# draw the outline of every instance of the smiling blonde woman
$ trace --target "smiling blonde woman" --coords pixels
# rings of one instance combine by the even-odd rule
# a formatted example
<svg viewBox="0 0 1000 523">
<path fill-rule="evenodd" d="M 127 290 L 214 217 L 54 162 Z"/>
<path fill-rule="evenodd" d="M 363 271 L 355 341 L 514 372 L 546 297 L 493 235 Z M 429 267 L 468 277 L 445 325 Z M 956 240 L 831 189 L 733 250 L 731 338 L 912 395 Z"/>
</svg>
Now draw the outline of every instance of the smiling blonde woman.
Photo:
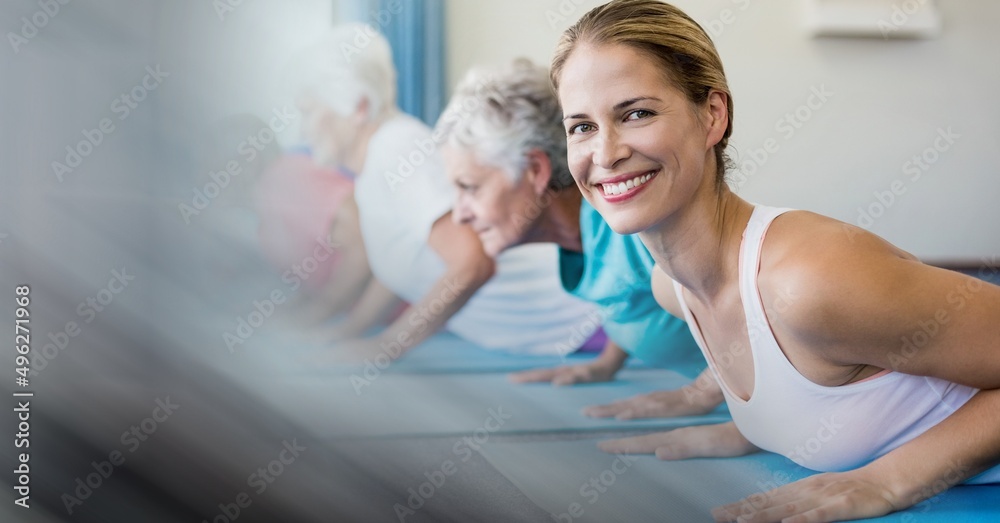
<svg viewBox="0 0 1000 523">
<path fill-rule="evenodd" d="M 1000 288 L 954 272 L 931 267 L 866 231 L 813 213 L 756 206 L 737 197 L 725 183 L 725 149 L 733 128 L 733 101 L 719 56 L 705 30 L 679 9 L 656 0 L 617 0 L 592 10 L 565 32 L 553 59 L 552 76 L 565 117 L 569 168 L 583 196 L 619 234 L 638 234 L 657 262 L 652 284 L 657 299 L 666 310 L 686 318 L 727 402 L 735 422 L 676 430 L 656 441 L 660 458 L 742 455 L 762 449 L 785 455 L 805 467 L 825 472 L 775 490 L 747 521 L 817 522 L 879 516 L 913 505 L 934 494 L 933 485 L 1000 482 Z M 940 319 L 946 295 L 959 289 L 976 290 L 961 312 Z M 917 351 L 903 344 L 927 322 L 936 322 L 937 330 Z M 739 510 L 739 503 L 718 510 L 717 519 L 730 521 Z M 639 185 L 620 187 L 626 180 L 645 180 Z"/>
</svg>

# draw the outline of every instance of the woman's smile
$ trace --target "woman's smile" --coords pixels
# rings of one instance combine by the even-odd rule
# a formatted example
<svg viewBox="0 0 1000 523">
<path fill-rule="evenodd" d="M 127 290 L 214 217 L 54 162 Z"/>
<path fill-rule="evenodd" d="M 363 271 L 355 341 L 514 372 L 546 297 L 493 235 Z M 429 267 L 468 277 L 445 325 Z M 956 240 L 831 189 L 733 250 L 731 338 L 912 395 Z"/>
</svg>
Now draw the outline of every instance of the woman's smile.
<svg viewBox="0 0 1000 523">
<path fill-rule="evenodd" d="M 607 202 L 612 203 L 622 203 L 632 199 L 642 192 L 655 177 L 659 173 L 659 169 L 649 171 L 636 173 L 630 173 L 605 179 L 595 184 L 595 186 Z"/>
</svg>

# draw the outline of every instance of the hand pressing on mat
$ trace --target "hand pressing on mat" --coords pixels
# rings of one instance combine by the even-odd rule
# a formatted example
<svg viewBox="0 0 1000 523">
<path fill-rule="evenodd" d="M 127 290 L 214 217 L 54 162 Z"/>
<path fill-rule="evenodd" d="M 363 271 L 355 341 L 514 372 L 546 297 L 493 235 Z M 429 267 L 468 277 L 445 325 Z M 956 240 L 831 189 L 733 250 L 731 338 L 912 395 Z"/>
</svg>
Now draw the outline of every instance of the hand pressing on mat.
<svg viewBox="0 0 1000 523">
<path fill-rule="evenodd" d="M 608 453 L 639 454 L 655 454 L 660 460 L 675 460 L 710 457 L 714 458 L 743 456 L 759 450 L 740 433 L 733 422 L 687 427 L 639 436 L 603 441 L 597 444 L 599 449 Z"/>
<path fill-rule="evenodd" d="M 802 523 L 818 523 L 883 516 L 900 509 L 894 505 L 897 496 L 876 476 L 863 468 L 841 473 L 825 473 L 812 476 L 766 492 L 754 494 L 738 502 L 712 509 L 712 514 L 716 522 L 765 523 L 773 522 Z"/>
<path fill-rule="evenodd" d="M 712 514 L 716 522 L 765 523 L 775 522 L 792 523 L 821 523 L 885 515 L 901 508 L 895 504 L 899 497 L 886 486 L 884 479 L 869 466 L 849 472 L 818 474 L 764 493 L 759 493 L 734 503 L 713 509 Z M 654 453 L 660 460 L 678 460 L 694 458 L 716 458 L 737 457 L 757 452 L 759 449 L 743 437 L 733 422 L 681 428 L 675 430 L 600 442 L 598 446 L 604 453 L 643 454 Z"/>
<path fill-rule="evenodd" d="M 635 396 L 608 404 L 586 407 L 583 412 L 586 416 L 598 418 L 615 418 L 621 420 L 698 415 L 706 414 L 712 411 L 725 400 L 712 372 L 706 369 L 695 381 L 679 389 L 654 392 Z"/>
<path fill-rule="evenodd" d="M 556 386 L 560 386 L 611 381 L 616 373 L 617 369 L 595 363 L 562 366 L 545 369 L 537 369 L 515 373 L 509 376 L 511 382 L 518 383 L 550 382 Z"/>
<path fill-rule="evenodd" d="M 509 374 L 509 380 L 515 383 L 526 383 L 549 382 L 556 386 L 560 386 L 611 381 L 628 358 L 628 354 L 613 342 L 609 340 L 598 357 L 594 361 L 584 364 L 568 365 L 545 369 L 537 369 Z"/>
<path fill-rule="evenodd" d="M 980 391 L 945 420 L 904 444 L 859 468 L 843 472 L 820 473 L 712 510 L 717 521 L 736 521 L 751 523 L 778 521 L 785 523 L 822 523 L 879 517 L 914 506 L 995 465 L 1000 448 L 995 429 L 984 428 L 984 424 L 997 419 L 996 413 L 1000 411 L 1000 388 Z M 954 443 L 964 436 L 966 440 L 960 445 Z M 743 513 L 748 507 L 754 509 L 752 514 Z"/>
</svg>

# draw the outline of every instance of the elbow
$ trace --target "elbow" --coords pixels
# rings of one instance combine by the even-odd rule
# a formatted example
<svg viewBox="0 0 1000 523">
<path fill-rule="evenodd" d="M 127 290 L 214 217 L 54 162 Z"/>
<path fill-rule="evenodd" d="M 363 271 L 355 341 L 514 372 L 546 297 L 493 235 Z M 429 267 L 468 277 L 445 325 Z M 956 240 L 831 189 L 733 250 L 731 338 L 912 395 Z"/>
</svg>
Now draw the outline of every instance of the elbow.
<svg viewBox="0 0 1000 523">
<path fill-rule="evenodd" d="M 454 268 L 453 274 L 454 278 L 462 287 L 467 289 L 471 292 L 485 285 L 496 273 L 496 262 L 491 258 L 484 256 L 481 257 L 477 256 L 468 259 Z"/>
<path fill-rule="evenodd" d="M 478 258 L 474 263 L 469 263 L 465 270 L 469 275 L 470 281 L 479 286 L 481 286 L 488 282 L 496 273 L 496 262 L 492 258 L 486 257 Z"/>
</svg>

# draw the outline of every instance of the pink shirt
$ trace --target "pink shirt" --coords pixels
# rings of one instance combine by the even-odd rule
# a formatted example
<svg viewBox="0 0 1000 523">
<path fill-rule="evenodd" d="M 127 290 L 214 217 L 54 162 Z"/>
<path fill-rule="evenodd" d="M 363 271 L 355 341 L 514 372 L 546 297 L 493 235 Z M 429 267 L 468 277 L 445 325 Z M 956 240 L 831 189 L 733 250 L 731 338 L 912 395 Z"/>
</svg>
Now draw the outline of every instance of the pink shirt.
<svg viewBox="0 0 1000 523">
<path fill-rule="evenodd" d="M 354 182 L 336 170 L 317 165 L 306 155 L 295 154 L 284 156 L 272 164 L 262 175 L 255 189 L 255 206 L 260 218 L 258 237 L 262 254 L 281 274 L 297 265 L 308 278 L 303 278 L 303 288 L 309 290 L 318 290 L 327 282 L 339 258 L 336 251 L 331 252 L 325 248 L 332 222 L 341 204 L 353 191 Z"/>
</svg>

